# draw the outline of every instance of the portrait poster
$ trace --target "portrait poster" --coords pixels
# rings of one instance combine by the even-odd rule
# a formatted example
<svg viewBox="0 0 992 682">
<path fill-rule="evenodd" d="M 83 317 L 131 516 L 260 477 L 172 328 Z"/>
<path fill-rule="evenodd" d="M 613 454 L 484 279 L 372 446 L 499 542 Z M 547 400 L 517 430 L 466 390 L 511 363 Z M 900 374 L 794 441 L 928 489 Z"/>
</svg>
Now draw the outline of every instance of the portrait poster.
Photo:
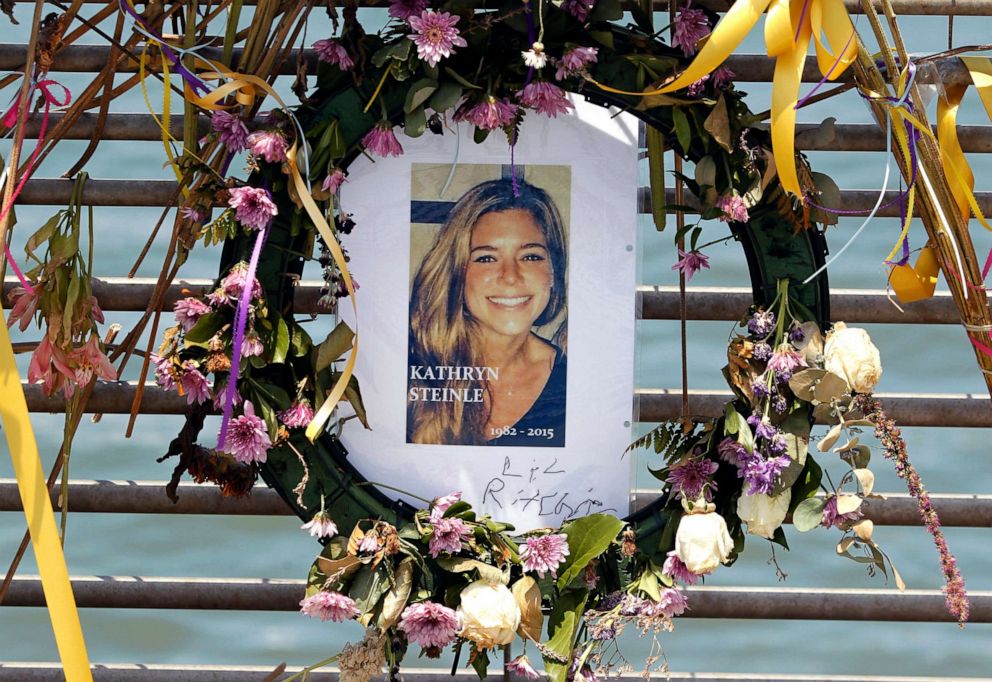
<svg viewBox="0 0 992 682">
<path fill-rule="evenodd" d="M 414 504 L 457 490 L 479 510 L 523 529 L 557 525 L 571 517 L 603 512 L 624 516 L 628 510 L 631 464 L 622 454 L 631 439 L 635 309 L 635 233 L 637 214 L 637 125 L 635 119 L 575 100 L 578 114 L 554 119 L 528 115 L 512 154 L 501 130 L 476 145 L 471 126 L 454 124 L 442 135 L 398 136 L 405 152 L 401 157 L 355 161 L 340 195 L 342 208 L 357 225 L 342 241 L 359 288 L 357 322 L 344 305 L 341 316 L 360 330 L 360 349 L 356 370 L 371 430 L 349 421 L 341 437 L 353 463 L 370 480 L 405 492 Z"/>
</svg>

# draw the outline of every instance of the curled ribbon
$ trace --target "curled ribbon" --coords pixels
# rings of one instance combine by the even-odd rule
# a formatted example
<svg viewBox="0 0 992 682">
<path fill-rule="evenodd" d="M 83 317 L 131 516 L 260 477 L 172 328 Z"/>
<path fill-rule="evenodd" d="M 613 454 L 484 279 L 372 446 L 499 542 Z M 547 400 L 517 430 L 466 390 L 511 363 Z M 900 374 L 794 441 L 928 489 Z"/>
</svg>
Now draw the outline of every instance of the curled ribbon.
<svg viewBox="0 0 992 682">
<path fill-rule="evenodd" d="M 618 90 L 592 80 L 600 89 L 618 94 L 637 96 L 650 96 L 670 93 L 684 88 L 711 73 L 725 61 L 753 28 L 766 10 L 765 37 L 767 55 L 776 59 L 773 81 L 771 116 L 772 148 L 782 187 L 796 196 L 803 197 L 795 162 L 795 134 L 796 108 L 805 60 L 810 40 L 814 41 L 818 67 L 825 80 L 834 81 L 855 61 L 858 49 L 854 27 L 842 0 L 737 0 L 717 24 L 697 56 L 675 80 L 660 88 L 639 93 Z"/>
</svg>

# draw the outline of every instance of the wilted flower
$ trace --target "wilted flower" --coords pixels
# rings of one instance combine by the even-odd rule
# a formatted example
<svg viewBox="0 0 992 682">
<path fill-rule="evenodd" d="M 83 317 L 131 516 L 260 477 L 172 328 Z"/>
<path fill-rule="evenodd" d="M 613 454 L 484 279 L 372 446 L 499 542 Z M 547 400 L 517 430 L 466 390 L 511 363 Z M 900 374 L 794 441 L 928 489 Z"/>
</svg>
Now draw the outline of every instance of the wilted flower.
<svg viewBox="0 0 992 682">
<path fill-rule="evenodd" d="M 338 191 L 343 183 L 347 181 L 343 170 L 339 168 L 335 168 L 325 179 L 322 184 L 322 189 L 332 194 L 337 194 Z"/>
<path fill-rule="evenodd" d="M 737 194 L 732 192 L 722 196 L 717 200 L 716 207 L 723 211 L 724 215 L 719 218 L 722 222 L 748 222 L 749 218 L 748 210 L 744 198 Z"/>
<path fill-rule="evenodd" d="M 237 116 L 222 110 L 214 110 L 211 115 L 211 128 L 217 134 L 220 141 L 230 152 L 237 153 L 247 148 L 248 144 L 249 132 L 243 121 Z"/>
<path fill-rule="evenodd" d="M 383 544 L 380 539 L 377 533 L 369 533 L 364 535 L 358 545 L 358 553 L 366 556 L 376 554 L 383 548 Z"/>
<path fill-rule="evenodd" d="M 241 358 L 260 356 L 264 353 L 264 346 L 258 334 L 251 330 L 244 336 L 241 348 Z"/>
<path fill-rule="evenodd" d="M 773 537 L 775 530 L 781 526 L 787 514 L 791 500 L 791 490 L 787 489 L 780 494 L 773 496 L 766 494 L 745 494 L 740 496 L 737 507 L 737 514 L 747 526 L 748 533 L 769 539 Z"/>
<path fill-rule="evenodd" d="M 239 300 L 243 293 L 247 282 L 248 263 L 241 261 L 233 266 L 226 276 L 220 281 L 219 292 L 216 292 L 218 300 L 224 303 L 229 303 L 233 300 Z M 253 278 L 251 289 L 251 295 L 252 299 L 260 298 L 263 292 L 260 284 L 257 278 Z"/>
<path fill-rule="evenodd" d="M 444 648 L 454 640 L 458 633 L 459 628 L 458 617 L 454 610 L 429 600 L 408 606 L 402 613 L 398 628 L 406 634 L 409 641 L 425 648 Z"/>
<path fill-rule="evenodd" d="M 766 458 L 759 456 L 754 456 L 747 459 L 738 473 L 748 486 L 747 495 L 770 494 L 783 470 L 793 461 L 785 455 L 775 457 Z"/>
<path fill-rule="evenodd" d="M 675 551 L 688 570 L 698 575 L 707 575 L 717 568 L 719 564 L 726 562 L 733 548 L 733 541 L 729 533 L 724 518 L 715 512 L 715 506 L 711 503 L 704 503 L 700 500 L 694 507 L 692 511 L 681 518 L 676 534 Z"/>
<path fill-rule="evenodd" d="M 799 368 L 807 366 L 804 358 L 800 355 L 788 344 L 782 344 L 773 354 L 771 358 L 768 360 L 767 369 L 774 372 L 776 377 L 780 382 L 787 382 Z"/>
<path fill-rule="evenodd" d="M 708 458 L 700 458 L 698 459 L 691 459 L 672 467 L 666 480 L 676 492 L 675 499 L 682 499 L 695 500 L 703 495 L 707 501 L 711 501 L 713 492 L 716 488 L 716 484 L 710 480 L 719 467 L 718 463 Z"/>
<path fill-rule="evenodd" d="M 414 16 L 420 15 L 427 7 L 429 3 L 428 0 L 391 0 L 388 10 L 388 16 L 405 21 Z"/>
<path fill-rule="evenodd" d="M 848 327 L 842 322 L 837 322 L 827 336 L 824 351 L 824 369 L 842 377 L 853 391 L 859 393 L 868 393 L 872 391 L 882 374 L 879 352 L 864 329 Z"/>
<path fill-rule="evenodd" d="M 229 421 L 224 450 L 233 456 L 237 460 L 244 463 L 259 462 L 265 462 L 267 458 L 267 452 L 272 444 L 264 421 L 256 415 L 252 401 L 245 401 L 242 415 Z"/>
<path fill-rule="evenodd" d="M 687 608 L 687 601 L 682 592 L 674 588 L 665 588 L 661 596 L 661 600 L 655 604 L 656 609 L 660 611 L 666 617 L 671 618 L 683 614 Z"/>
<path fill-rule="evenodd" d="M 28 371 L 28 383 L 42 383 L 42 390 L 47 395 L 51 395 L 57 390 L 62 389 L 66 398 L 71 397 L 75 391 L 76 377 L 74 370 L 69 367 L 69 359 L 61 348 L 52 344 L 45 333 L 32 355 Z"/>
<path fill-rule="evenodd" d="M 260 230 L 268 226 L 274 216 L 278 215 L 278 209 L 272 200 L 269 191 L 263 188 L 246 186 L 233 188 L 229 192 L 228 205 L 235 210 L 235 219 L 246 228 Z"/>
<path fill-rule="evenodd" d="M 175 319 L 180 325 L 184 332 L 188 332 L 196 323 L 202 315 L 211 312 L 211 307 L 200 299 L 192 297 L 186 297 L 176 302 L 174 306 Z"/>
<path fill-rule="evenodd" d="M 464 638 L 473 641 L 478 649 L 486 649 L 511 643 L 520 624 L 521 614 L 515 598 L 508 588 L 501 584 L 492 584 L 484 580 L 477 580 L 462 590 L 460 597 L 461 602 L 457 611 L 461 618 L 462 628 L 459 634 Z"/>
<path fill-rule="evenodd" d="M 343 45 L 339 41 L 332 39 L 323 39 L 315 42 L 312 46 L 316 53 L 318 60 L 336 66 L 343 71 L 348 71 L 353 68 L 354 62 Z"/>
<path fill-rule="evenodd" d="M 516 94 L 522 104 L 535 110 L 540 113 L 553 118 L 560 114 L 564 114 L 574 108 L 572 104 L 567 98 L 564 90 L 550 83 L 543 81 L 535 81 L 526 86 Z"/>
<path fill-rule="evenodd" d="M 543 43 L 539 42 L 534 42 L 529 50 L 522 51 L 521 55 L 526 66 L 536 69 L 542 69 L 547 63 L 547 56 L 545 52 Z"/>
<path fill-rule="evenodd" d="M 585 22 L 589 14 L 596 4 L 597 0 L 563 0 L 560 5 L 561 9 L 567 12 L 581 22 Z"/>
<path fill-rule="evenodd" d="M 598 56 L 598 52 L 597 48 L 589 47 L 577 47 L 566 52 L 558 62 L 558 68 L 555 75 L 556 80 L 561 80 L 567 77 L 573 76 L 583 72 L 589 65 L 597 62 Z"/>
<path fill-rule="evenodd" d="M 430 10 L 426 10 L 418 16 L 410 16 L 407 21 L 416 33 L 407 36 L 417 45 L 418 56 L 433 67 L 443 58 L 450 56 L 455 46 L 464 47 L 468 45 L 455 26 L 461 18 L 457 15 L 453 15 L 447 12 L 438 12 Z"/>
<path fill-rule="evenodd" d="M 8 328 L 19 322 L 18 328 L 21 332 L 25 331 L 33 319 L 41 299 L 42 287 L 34 286 L 30 292 L 22 287 L 16 287 L 9 293 L 8 300 L 13 304 L 7 321 Z"/>
<path fill-rule="evenodd" d="M 455 503 L 461 500 L 462 493 L 458 490 L 447 495 L 435 498 L 430 505 L 430 512 L 429 516 L 432 523 L 435 523 L 442 518 L 447 510 Z"/>
<path fill-rule="evenodd" d="M 690 8 L 691 1 L 675 16 L 672 43 L 672 47 L 680 47 L 686 56 L 696 55 L 698 42 L 710 34 L 711 30 L 708 18 L 703 10 Z"/>
<path fill-rule="evenodd" d="M 185 361 L 182 365 L 183 370 L 180 380 L 183 392 L 186 394 L 187 404 L 200 404 L 211 399 L 211 394 L 209 382 L 206 378 L 191 361 Z"/>
<path fill-rule="evenodd" d="M 569 555 L 568 538 L 565 534 L 550 534 L 534 537 L 528 537 L 525 545 L 521 548 L 520 556 L 523 561 L 523 568 L 525 572 L 537 572 L 542 579 L 547 572 L 554 576 L 559 565 L 565 561 L 565 557 Z"/>
<path fill-rule="evenodd" d="M 508 125 L 514 121 L 518 107 L 505 99 L 498 99 L 488 94 L 482 100 L 471 106 L 467 102 L 460 107 L 453 117 L 454 122 L 466 121 L 483 130 L 493 130 Z"/>
<path fill-rule="evenodd" d="M 511 662 L 506 665 L 506 671 L 514 675 L 528 679 L 540 679 L 542 676 L 533 666 L 525 654 L 514 658 Z"/>
<path fill-rule="evenodd" d="M 460 551 L 462 543 L 470 537 L 471 531 L 463 520 L 456 518 L 442 518 L 434 523 L 433 534 L 429 542 L 429 552 L 434 559 L 443 552 L 456 552 Z"/>
<path fill-rule="evenodd" d="M 859 520 L 864 516 L 860 506 L 853 511 L 842 513 L 838 513 L 838 495 L 832 494 L 827 497 L 823 510 L 823 518 L 821 525 L 827 528 L 834 526 L 839 527 L 843 524 Z"/>
<path fill-rule="evenodd" d="M 330 538 L 338 533 L 337 527 L 330 515 L 326 511 L 322 509 L 315 514 L 310 521 L 301 526 L 301 530 L 307 530 L 312 537 L 317 538 Z"/>
<path fill-rule="evenodd" d="M 301 400 L 296 402 L 288 409 L 278 413 L 279 420 L 286 426 L 290 428 L 301 428 L 307 426 L 314 417 L 314 412 L 308 400 Z"/>
<path fill-rule="evenodd" d="M 708 257 L 698 250 L 693 250 L 686 252 L 680 248 L 678 251 L 680 258 L 671 269 L 681 271 L 684 275 L 687 283 L 696 272 L 703 268 L 708 269 L 710 268 Z"/>
<path fill-rule="evenodd" d="M 107 381 L 117 381 L 117 372 L 101 349 L 100 342 L 97 334 L 92 333 L 85 344 L 71 352 L 68 357 L 69 364 L 74 367 L 75 382 L 83 388 L 90 383 L 94 374 L 98 377 Z"/>
<path fill-rule="evenodd" d="M 686 585 L 694 585 L 697 581 L 699 576 L 688 569 L 685 564 L 674 550 L 667 552 L 667 557 L 663 565 L 662 572 L 669 577 Z"/>
<path fill-rule="evenodd" d="M 392 124 L 386 121 L 382 121 L 370 130 L 362 139 L 362 145 L 370 152 L 381 157 L 399 156 L 404 152 L 394 133 Z"/>
<path fill-rule="evenodd" d="M 286 160 L 286 152 L 287 150 L 286 141 L 283 135 L 277 131 L 260 131 L 254 132 L 249 135 L 247 140 L 250 152 L 253 156 L 264 158 L 267 162 L 274 163 L 279 163 Z"/>
<path fill-rule="evenodd" d="M 771 311 L 767 311 L 757 310 L 749 319 L 747 323 L 747 328 L 752 335 L 759 337 L 766 337 L 772 332 L 775 326 L 775 314 Z"/>
<path fill-rule="evenodd" d="M 733 82 L 736 77 L 736 73 L 726 66 L 721 66 L 714 70 L 711 75 L 714 88 L 718 89 L 722 89 Z"/>
<path fill-rule="evenodd" d="M 350 597 L 333 591 L 320 591 L 300 602 L 300 609 L 303 614 L 313 617 L 318 617 L 322 621 L 340 622 L 357 617 L 361 612 Z"/>
</svg>

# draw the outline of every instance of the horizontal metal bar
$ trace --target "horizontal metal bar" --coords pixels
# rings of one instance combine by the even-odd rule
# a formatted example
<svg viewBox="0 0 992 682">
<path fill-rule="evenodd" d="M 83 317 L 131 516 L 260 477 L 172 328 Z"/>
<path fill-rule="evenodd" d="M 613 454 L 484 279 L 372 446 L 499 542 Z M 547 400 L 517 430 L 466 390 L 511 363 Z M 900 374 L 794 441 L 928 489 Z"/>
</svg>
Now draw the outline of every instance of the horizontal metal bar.
<svg viewBox="0 0 992 682">
<path fill-rule="evenodd" d="M 726 587 L 705 586 L 685 588 L 690 608 L 683 617 L 708 618 L 946 622 L 955 620 L 945 609 L 944 598 L 939 590 L 905 590 L 874 589 Z M 240 578 L 189 578 L 122 576 L 81 576 L 70 579 L 78 606 L 82 608 L 127 608 L 205 610 L 296 611 L 304 592 L 305 581 L 294 579 Z M 45 604 L 40 581 L 36 576 L 14 576 L 4 606 L 41 606 Z M 969 593 L 971 605 L 969 622 L 975 624 L 992 622 L 992 591 L 974 591 Z"/>
<path fill-rule="evenodd" d="M 165 481 L 146 481 L 72 480 L 69 487 L 70 511 L 77 513 L 200 514 L 283 516 L 293 514 L 276 492 L 262 486 L 256 486 L 249 497 L 238 499 L 223 497 L 215 485 L 184 483 L 179 486 L 179 502 L 174 504 L 164 495 Z M 949 527 L 992 527 L 992 495 L 932 494 L 931 499 L 943 525 Z M 904 493 L 881 493 L 885 500 L 870 500 L 863 508 L 867 518 L 880 525 L 897 526 L 918 526 L 921 522 L 915 500 Z M 0 479 L 0 512 L 21 511 L 21 504 L 16 479 Z M 655 500 L 659 490 L 638 489 L 631 492 L 636 510 Z M 52 492 L 53 505 L 59 510 L 58 489 Z"/>
<path fill-rule="evenodd" d="M 992 427 L 992 401 L 987 397 L 981 397 L 971 394 L 878 394 L 889 416 L 902 426 Z M 681 391 L 677 389 L 662 389 L 647 388 L 635 390 L 634 408 L 640 422 L 659 422 L 677 418 L 681 413 Z M 89 413 L 123 414 L 129 412 L 135 391 L 134 383 L 127 382 L 106 383 L 100 381 L 95 388 L 87 407 Z M 140 412 L 147 414 L 181 414 L 185 411 L 186 399 L 173 392 L 168 392 L 150 383 L 144 389 Z M 724 406 L 734 395 L 729 391 L 711 391 L 689 390 L 689 412 L 694 415 L 714 417 L 723 413 Z M 29 409 L 34 412 L 64 412 L 64 398 L 59 394 L 49 397 L 42 393 L 41 386 L 24 383 Z"/>
</svg>

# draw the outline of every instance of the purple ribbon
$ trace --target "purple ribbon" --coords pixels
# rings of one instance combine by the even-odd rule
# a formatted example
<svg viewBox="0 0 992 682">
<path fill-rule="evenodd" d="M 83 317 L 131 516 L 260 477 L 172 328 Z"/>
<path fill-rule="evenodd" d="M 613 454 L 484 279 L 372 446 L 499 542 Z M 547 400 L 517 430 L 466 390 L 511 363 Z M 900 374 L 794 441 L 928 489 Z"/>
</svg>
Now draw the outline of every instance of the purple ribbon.
<svg viewBox="0 0 992 682">
<path fill-rule="evenodd" d="M 230 371 L 226 387 L 221 427 L 218 439 L 217 450 L 223 451 L 226 439 L 228 427 L 232 412 L 241 357 L 241 353 L 247 326 L 248 311 L 253 295 L 255 276 L 260 255 L 267 237 L 269 226 L 265 225 L 259 232 L 252 252 L 235 315 L 234 324 L 235 328 Z"/>
<path fill-rule="evenodd" d="M 190 86 L 193 90 L 200 94 L 206 94 L 210 88 L 185 67 L 175 51 L 165 42 L 164 38 L 155 32 L 148 23 L 133 7 L 127 0 L 119 0 L 119 5 L 123 11 L 133 18 L 144 30 L 150 36 L 159 43 L 161 51 L 173 66 L 175 70 Z"/>
</svg>

